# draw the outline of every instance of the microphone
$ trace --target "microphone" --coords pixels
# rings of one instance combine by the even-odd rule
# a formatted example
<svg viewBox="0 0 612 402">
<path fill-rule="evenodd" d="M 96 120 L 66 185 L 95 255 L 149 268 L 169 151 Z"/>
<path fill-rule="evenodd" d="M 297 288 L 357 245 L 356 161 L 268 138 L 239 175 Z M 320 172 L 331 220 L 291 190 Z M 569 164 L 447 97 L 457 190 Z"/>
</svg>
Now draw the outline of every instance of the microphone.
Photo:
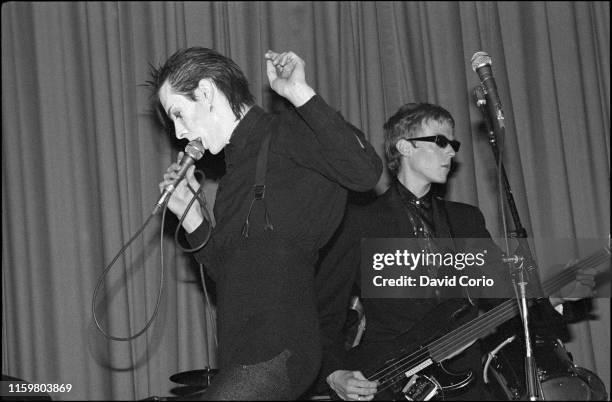
<svg viewBox="0 0 612 402">
<path fill-rule="evenodd" d="M 473 92 L 474 98 L 476 105 L 480 110 L 484 120 L 484 123 L 487 134 L 489 135 L 490 141 L 495 142 L 495 133 L 493 128 L 493 124 L 489 115 L 487 107 L 487 102 L 485 94 L 485 90 L 482 84 L 474 86 Z"/>
<path fill-rule="evenodd" d="M 178 172 L 178 178 L 171 184 L 165 188 L 155 206 L 153 210 L 152 215 L 159 213 L 174 191 L 177 185 L 184 177 L 189 167 L 191 167 L 197 160 L 201 159 L 205 152 L 205 149 L 200 140 L 194 140 L 189 142 L 184 151 L 184 154 L 180 162 L 180 168 Z"/>
<path fill-rule="evenodd" d="M 490 111 L 494 120 L 497 121 L 498 125 L 501 130 L 505 129 L 505 124 L 503 111 L 501 103 L 494 78 L 493 77 L 491 65 L 491 57 L 485 52 L 476 52 L 471 59 L 472 64 L 472 68 L 478 75 L 481 83 L 486 95 L 488 95 Z"/>
<path fill-rule="evenodd" d="M 481 107 L 486 105 L 487 104 L 485 96 L 485 91 L 482 86 L 483 85 L 478 85 L 474 87 L 473 91 L 474 99 L 476 102 L 476 106 Z"/>
</svg>

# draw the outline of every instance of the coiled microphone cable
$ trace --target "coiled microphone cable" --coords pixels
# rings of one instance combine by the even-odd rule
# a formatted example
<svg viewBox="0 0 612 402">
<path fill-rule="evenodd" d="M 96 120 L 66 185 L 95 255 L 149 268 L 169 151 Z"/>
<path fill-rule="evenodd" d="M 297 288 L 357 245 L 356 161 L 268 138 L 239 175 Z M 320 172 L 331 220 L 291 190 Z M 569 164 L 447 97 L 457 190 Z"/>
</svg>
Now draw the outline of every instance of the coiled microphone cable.
<svg viewBox="0 0 612 402">
<path fill-rule="evenodd" d="M 190 252 L 194 252 L 202 248 L 207 243 L 210 238 L 212 230 L 212 221 L 210 217 L 203 192 L 203 184 L 196 192 L 188 183 L 188 187 L 193 195 L 180 219 L 176 229 L 174 238 L 177 245 L 182 251 Z M 159 203 L 141 227 L 128 241 L 119 251 L 113 259 L 105 268 L 99 278 L 92 297 L 92 313 L 93 319 L 98 330 L 108 339 L 118 341 L 130 341 L 142 335 L 150 326 L 156 317 L 157 317 L 163 291 L 164 279 L 163 235 L 163 230 L 167 208 L 167 202 L 164 202 L 164 206 L 162 216 L 162 222 L 160 232 L 160 254 L 161 264 L 159 288 L 153 314 L 142 329 L 135 334 L 127 337 L 112 336 L 105 331 L 100 324 L 97 318 L 96 311 L 96 301 L 99 290 L 106 276 L 117 260 L 131 244 L 142 232 L 159 210 Z M 205 218 L 209 222 L 207 234 L 201 244 L 191 249 L 183 248 L 178 241 L 178 233 L 187 213 L 197 198 L 200 202 L 200 207 Z M 199 142 L 197 144 L 193 141 L 187 146 L 186 151 L 195 145 L 197 149 L 202 149 L 201 154 L 189 155 L 196 160 L 201 158 L 203 152 L 203 148 Z M 199 169 L 196 173 L 204 174 Z"/>
</svg>

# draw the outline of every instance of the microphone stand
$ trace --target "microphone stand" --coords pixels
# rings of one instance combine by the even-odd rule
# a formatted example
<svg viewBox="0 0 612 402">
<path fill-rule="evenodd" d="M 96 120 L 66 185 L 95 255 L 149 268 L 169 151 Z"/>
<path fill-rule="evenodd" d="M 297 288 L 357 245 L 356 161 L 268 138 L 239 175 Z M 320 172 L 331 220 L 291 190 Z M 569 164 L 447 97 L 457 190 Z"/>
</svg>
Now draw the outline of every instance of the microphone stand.
<svg viewBox="0 0 612 402">
<path fill-rule="evenodd" d="M 537 400 L 539 385 L 536 366 L 532 348 L 528 323 L 527 286 L 530 282 L 534 286 L 537 294 L 543 294 L 537 273 L 535 261 L 527 240 L 527 233 L 520 220 L 512 192 L 500 154 L 497 137 L 505 135 L 505 129 L 503 125 L 493 125 L 493 119 L 489 113 L 485 92 L 479 84 L 474 90 L 477 106 L 482 114 L 493 154 L 502 179 L 502 184 L 506 199 L 507 205 L 513 220 L 515 230 L 507 233 L 508 237 L 515 238 L 518 242 L 515 256 L 503 259 L 507 264 L 519 288 L 519 310 L 523 327 L 526 353 L 525 366 L 527 389 L 527 394 L 530 400 Z"/>
</svg>

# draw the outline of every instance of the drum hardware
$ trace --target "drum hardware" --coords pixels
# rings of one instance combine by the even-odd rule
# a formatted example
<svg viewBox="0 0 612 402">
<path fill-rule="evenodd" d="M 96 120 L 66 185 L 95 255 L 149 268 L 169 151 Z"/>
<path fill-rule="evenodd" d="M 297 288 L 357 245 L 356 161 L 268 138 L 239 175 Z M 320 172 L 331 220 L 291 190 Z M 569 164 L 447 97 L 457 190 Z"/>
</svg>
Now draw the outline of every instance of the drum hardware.
<svg viewBox="0 0 612 402">
<path fill-rule="evenodd" d="M 206 387 L 210 385 L 213 377 L 218 373 L 218 369 L 212 369 L 208 368 L 197 370 L 192 370 L 175 374 L 170 377 L 170 381 L 180 384 L 189 386 L 193 386 Z"/>
<path fill-rule="evenodd" d="M 177 396 L 182 397 L 193 395 L 204 391 L 207 389 L 207 386 L 184 385 L 182 386 L 176 387 L 170 390 L 170 393 Z"/>
<path fill-rule="evenodd" d="M 162 396 L 153 396 L 140 400 L 143 401 L 181 401 L 200 400 L 201 398 L 200 393 L 205 392 L 203 391 L 199 391 L 194 393 L 185 395 L 177 396 L 164 397 Z"/>
<path fill-rule="evenodd" d="M 170 390 L 170 393 L 177 396 L 164 397 L 166 396 L 150 396 L 142 401 L 162 401 L 197 400 L 200 393 L 204 392 L 211 383 L 213 377 L 218 373 L 218 369 L 211 369 L 207 367 L 207 368 L 199 370 L 193 370 L 177 373 L 170 376 L 170 381 L 183 385 Z"/>
<path fill-rule="evenodd" d="M 607 400 L 607 394 L 605 386 L 601 380 L 595 373 L 574 364 L 560 340 L 536 337 L 534 352 L 536 360 L 539 400 L 561 400 L 592 401 Z M 522 400 L 527 398 L 525 383 L 524 363 L 523 359 L 524 353 L 521 342 L 512 342 L 515 338 L 514 336 L 507 339 L 490 352 L 485 363 L 483 377 L 484 381 L 497 396 L 506 400 Z"/>
</svg>

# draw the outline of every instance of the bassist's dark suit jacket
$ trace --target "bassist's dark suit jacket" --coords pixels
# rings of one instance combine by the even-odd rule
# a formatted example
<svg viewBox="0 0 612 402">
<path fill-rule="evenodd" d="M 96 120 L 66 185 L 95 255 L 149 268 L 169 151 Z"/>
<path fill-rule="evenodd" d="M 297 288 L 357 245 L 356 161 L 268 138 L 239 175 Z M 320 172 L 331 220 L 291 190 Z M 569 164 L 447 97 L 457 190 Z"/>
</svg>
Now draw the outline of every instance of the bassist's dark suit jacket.
<svg viewBox="0 0 612 402">
<path fill-rule="evenodd" d="M 321 258 L 316 278 L 316 284 L 323 350 L 323 361 L 319 377 L 318 391 L 326 388 L 325 378 L 335 370 L 345 369 L 354 370 L 361 367 L 351 367 L 347 359 L 343 329 L 347 316 L 347 306 L 354 288 L 360 288 L 360 246 L 362 238 L 414 237 L 413 228 L 398 190 L 399 183 L 395 180 L 391 187 L 374 201 L 362 206 L 350 205 L 341 225 Z M 361 298 L 367 323 L 360 346 L 389 341 L 407 331 L 419 338 L 427 339 L 429 329 L 421 330 L 423 324 L 432 321 L 444 321 L 447 317 L 430 314 L 441 302 L 434 299 L 375 299 Z M 494 244 L 486 227 L 483 215 L 479 209 L 467 204 L 447 201 L 437 197 L 432 197 L 433 217 L 436 237 L 442 245 L 455 251 L 488 248 L 488 261 L 501 261 L 501 250 Z M 566 342 L 567 323 L 585 319 L 588 310 L 581 301 L 564 304 L 564 314 L 560 315 L 553 309 L 547 299 L 541 299 L 530 309 L 532 333 L 551 338 L 560 338 Z M 472 369 L 476 377 L 476 384 L 467 392 L 453 399 L 491 399 L 482 386 L 481 353 L 478 342 L 444 365 L 455 370 Z M 486 338 L 486 352 L 497 344 L 497 338 L 508 333 L 521 334 L 520 321 L 516 318 L 500 326 L 495 334 Z M 495 279 L 497 283 L 507 283 L 510 289 L 510 276 L 505 265 L 499 263 L 486 266 L 486 276 Z M 489 295 L 469 294 L 471 301 L 482 309 L 487 310 L 505 299 L 494 299 Z M 476 317 L 478 308 L 465 299 L 468 309 L 462 317 L 461 324 Z"/>
<path fill-rule="evenodd" d="M 356 369 L 359 367 L 347 367 L 342 330 L 347 314 L 347 304 L 354 283 L 360 284 L 360 238 L 373 238 L 414 237 L 413 228 L 398 190 L 399 183 L 395 180 L 393 185 L 372 203 L 364 206 L 350 206 L 329 250 L 321 262 L 316 278 L 324 354 L 320 378 L 324 379 L 332 372 L 339 369 Z M 434 299 L 362 299 L 367 325 L 361 344 L 366 345 L 370 343 L 389 340 L 406 331 L 418 331 L 417 323 L 423 320 L 444 320 L 446 317 L 428 317 L 429 313 L 441 301 Z M 492 241 L 485 225 L 484 217 L 478 208 L 466 204 L 446 201 L 438 197 L 432 197 L 432 204 L 436 238 L 447 248 L 458 250 L 474 247 L 473 240 L 487 243 L 493 253 L 502 253 Z M 480 354 L 475 345 L 452 361 L 456 366 L 478 368 Z M 507 280 L 506 268 L 500 264 L 497 268 L 487 267 L 487 276 Z M 477 308 L 471 305 L 466 297 L 466 305 L 470 307 L 464 316 L 466 320 L 476 317 Z M 470 298 L 478 304 L 477 295 L 471 294 Z M 495 260 L 494 255 L 489 255 L 489 261 Z M 468 395 L 468 399 L 479 395 Z"/>
</svg>

